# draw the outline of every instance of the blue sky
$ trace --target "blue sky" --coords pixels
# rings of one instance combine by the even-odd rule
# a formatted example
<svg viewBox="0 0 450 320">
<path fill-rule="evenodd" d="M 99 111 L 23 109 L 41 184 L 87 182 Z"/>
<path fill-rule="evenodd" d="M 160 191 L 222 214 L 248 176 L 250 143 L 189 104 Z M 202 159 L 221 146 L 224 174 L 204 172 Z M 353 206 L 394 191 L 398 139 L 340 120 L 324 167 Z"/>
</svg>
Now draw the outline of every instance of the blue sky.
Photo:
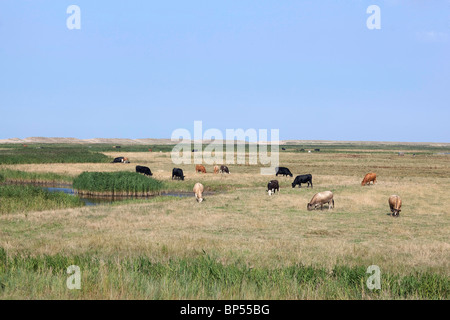
<svg viewBox="0 0 450 320">
<path fill-rule="evenodd" d="M 398 0 L 370 1 L 357 0 L 339 1 L 236 1 L 43 1 L 1 0 L 0 6 L 0 139 L 33 136 L 91 138 L 169 138 L 176 128 L 185 128 L 193 132 L 193 121 L 202 120 L 204 129 L 217 128 L 223 131 L 235 128 L 280 129 L 280 139 L 450 142 L 450 1 L 402 1 Z M 81 30 L 69 30 L 66 26 L 67 6 L 77 4 L 81 10 Z M 370 30 L 366 27 L 367 7 L 374 4 L 381 8 L 381 30 Z"/>
</svg>

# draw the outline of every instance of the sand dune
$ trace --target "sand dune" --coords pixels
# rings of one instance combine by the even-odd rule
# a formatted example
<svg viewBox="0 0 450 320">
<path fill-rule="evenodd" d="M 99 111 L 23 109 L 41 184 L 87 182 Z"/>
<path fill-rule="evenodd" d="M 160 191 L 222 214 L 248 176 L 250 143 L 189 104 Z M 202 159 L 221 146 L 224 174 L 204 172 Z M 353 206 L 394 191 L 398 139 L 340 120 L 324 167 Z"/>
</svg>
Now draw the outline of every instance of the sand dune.
<svg viewBox="0 0 450 320">
<path fill-rule="evenodd" d="M 22 139 L 18 138 L 0 139 L 0 144 L 24 144 L 43 143 L 74 144 L 106 144 L 129 145 L 171 145 L 176 143 L 168 139 L 158 139 L 146 138 L 138 139 L 116 138 L 99 138 L 85 139 L 57 137 L 29 137 Z M 439 147 L 450 147 L 450 143 L 422 142 L 399 142 L 365 141 L 343 141 L 321 140 L 280 140 L 280 145 L 314 144 L 321 145 L 334 144 L 332 145 L 341 144 L 374 145 L 425 145 Z M 211 142 L 204 139 L 203 143 L 207 144 Z M 261 144 L 265 144 L 267 142 L 261 142 Z"/>
</svg>

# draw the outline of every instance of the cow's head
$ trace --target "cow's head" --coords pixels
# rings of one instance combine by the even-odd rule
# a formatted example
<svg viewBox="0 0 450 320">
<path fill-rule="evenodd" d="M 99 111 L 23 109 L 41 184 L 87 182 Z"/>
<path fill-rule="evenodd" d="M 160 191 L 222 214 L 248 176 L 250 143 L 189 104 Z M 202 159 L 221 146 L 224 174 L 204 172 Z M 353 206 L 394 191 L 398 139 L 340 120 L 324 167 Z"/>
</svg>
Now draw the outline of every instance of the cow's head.
<svg viewBox="0 0 450 320">
<path fill-rule="evenodd" d="M 202 196 L 201 198 L 200 196 L 198 199 L 197 197 L 197 202 L 201 203 L 203 200 Z"/>
<path fill-rule="evenodd" d="M 296 185 L 294 181 L 292 184 L 292 188 L 295 188 Z"/>
<path fill-rule="evenodd" d="M 315 205 L 310 203 L 307 204 L 307 210 L 309 211 L 313 211 L 311 210 L 315 209 Z"/>
</svg>

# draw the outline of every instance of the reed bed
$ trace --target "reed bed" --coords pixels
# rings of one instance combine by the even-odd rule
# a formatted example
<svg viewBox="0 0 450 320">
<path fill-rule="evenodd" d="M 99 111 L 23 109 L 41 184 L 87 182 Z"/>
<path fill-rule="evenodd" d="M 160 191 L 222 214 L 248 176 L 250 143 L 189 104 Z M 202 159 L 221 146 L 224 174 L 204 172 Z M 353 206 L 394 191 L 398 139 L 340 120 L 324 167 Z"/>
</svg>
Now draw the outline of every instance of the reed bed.
<svg viewBox="0 0 450 320">
<path fill-rule="evenodd" d="M 0 298 L 20 298 L 28 296 L 39 299 L 53 298 L 101 299 L 107 297 L 114 299 L 322 299 L 448 299 L 449 291 L 449 278 L 425 272 L 417 272 L 413 275 L 384 274 L 380 290 L 371 291 L 364 286 L 367 280 L 366 266 L 356 266 L 352 267 L 336 265 L 330 270 L 317 266 L 307 266 L 300 264 L 283 267 L 272 268 L 262 267 L 252 268 L 243 263 L 224 264 L 206 253 L 198 256 L 185 259 L 174 259 L 163 262 L 156 262 L 147 256 L 118 258 L 102 257 L 88 253 L 77 256 L 68 256 L 63 254 L 34 256 L 27 254 L 9 254 L 0 246 Z M 69 265 L 77 265 L 81 271 L 81 290 L 68 290 L 65 281 L 68 277 L 66 270 Z"/>
<path fill-rule="evenodd" d="M 74 179 L 73 184 L 73 188 L 79 193 L 77 194 L 95 196 L 143 196 L 160 195 L 164 187 L 163 182 L 143 175 L 135 172 L 123 172 L 84 172 Z"/>
</svg>

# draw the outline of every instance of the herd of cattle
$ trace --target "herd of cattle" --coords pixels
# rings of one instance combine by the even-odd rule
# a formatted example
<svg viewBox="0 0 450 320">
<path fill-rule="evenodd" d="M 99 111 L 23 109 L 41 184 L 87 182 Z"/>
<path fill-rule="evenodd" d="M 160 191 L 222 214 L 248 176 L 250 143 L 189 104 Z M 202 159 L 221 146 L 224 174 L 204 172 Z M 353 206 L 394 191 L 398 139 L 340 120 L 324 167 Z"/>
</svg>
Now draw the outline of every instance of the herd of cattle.
<svg viewBox="0 0 450 320">
<path fill-rule="evenodd" d="M 334 194 L 330 191 L 324 191 L 315 194 L 311 200 L 307 205 L 307 210 L 310 211 L 319 208 L 323 211 L 323 205 L 328 204 L 328 210 L 334 208 Z M 401 210 L 402 200 L 399 195 L 390 195 L 388 202 L 393 217 L 398 217 Z M 297 175 L 292 184 L 292 188 L 294 188 L 298 185 L 300 189 L 302 184 L 307 184 L 307 187 L 313 188 L 312 178 L 311 174 Z M 200 183 L 195 183 L 193 190 L 196 200 L 200 203 L 204 200 L 203 197 L 204 186 Z M 278 180 L 270 180 L 267 186 L 267 192 L 269 196 L 277 192 L 279 193 L 280 189 Z M 377 181 L 377 177 L 375 173 L 367 173 L 361 183 L 361 186 L 371 185 L 369 183 L 375 184 Z M 173 168 L 172 173 L 172 180 L 184 180 L 185 176 L 182 169 L 178 168 Z M 275 175 L 288 176 L 293 177 L 293 175 L 289 169 L 285 167 L 277 167 L 275 170 Z M 150 168 L 144 166 L 136 165 L 136 172 L 141 173 L 147 176 L 153 176 Z M 223 173 L 230 174 L 228 167 L 224 165 L 219 166 L 214 166 L 214 174 Z M 119 157 L 114 159 L 113 163 L 130 163 L 128 159 L 123 157 Z M 196 173 L 206 173 L 206 168 L 202 165 L 196 165 L 195 170 Z"/>
</svg>

